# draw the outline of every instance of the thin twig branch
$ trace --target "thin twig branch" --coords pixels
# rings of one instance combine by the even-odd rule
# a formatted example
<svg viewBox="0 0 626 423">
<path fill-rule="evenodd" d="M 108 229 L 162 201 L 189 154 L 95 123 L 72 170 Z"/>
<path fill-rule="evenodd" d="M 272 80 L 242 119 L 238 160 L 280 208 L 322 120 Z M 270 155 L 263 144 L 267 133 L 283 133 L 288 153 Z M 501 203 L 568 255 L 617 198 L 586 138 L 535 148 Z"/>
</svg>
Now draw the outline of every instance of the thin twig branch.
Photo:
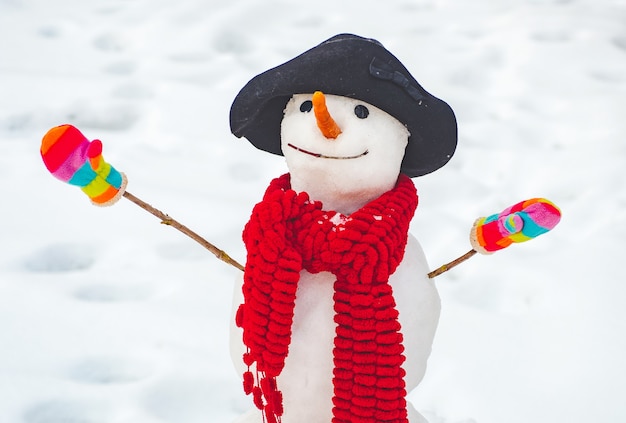
<svg viewBox="0 0 626 423">
<path fill-rule="evenodd" d="M 218 248 L 196 233 L 169 216 L 133 195 L 126 190 L 123 195 L 123 196 L 140 207 L 147 211 L 161 220 L 161 223 L 175 228 L 200 244 L 216 256 L 220 260 L 242 271 L 245 270 L 243 266 L 235 260 L 230 257 L 226 252 Z"/>
<path fill-rule="evenodd" d="M 463 255 L 448 263 L 443 265 L 437 269 L 427 274 L 429 278 L 433 278 L 447 271 L 474 256 L 478 252 L 473 249 Z"/>
</svg>

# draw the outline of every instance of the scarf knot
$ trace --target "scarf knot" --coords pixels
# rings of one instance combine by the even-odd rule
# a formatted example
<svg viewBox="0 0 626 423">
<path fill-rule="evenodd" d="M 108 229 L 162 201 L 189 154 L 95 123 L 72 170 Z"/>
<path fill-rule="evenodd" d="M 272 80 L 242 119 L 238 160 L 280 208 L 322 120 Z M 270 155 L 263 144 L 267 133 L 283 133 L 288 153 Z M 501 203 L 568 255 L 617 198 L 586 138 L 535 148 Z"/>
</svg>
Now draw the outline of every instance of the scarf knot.
<svg viewBox="0 0 626 423">
<path fill-rule="evenodd" d="M 243 233 L 248 254 L 243 287 L 244 301 L 237 313 L 237 325 L 243 328 L 243 342 L 248 347 L 243 359 L 249 370 L 244 374 L 244 391 L 253 395 L 254 402 L 269 423 L 279 422 L 283 413 L 282 398 L 276 379 L 282 371 L 289 349 L 298 282 L 303 269 L 311 273 L 329 271 L 336 277 L 333 296 L 336 328 L 333 353 L 334 367 L 333 423 L 407 422 L 405 373 L 401 366 L 404 361 L 401 329 L 389 277 L 402 261 L 408 236 L 408 228 L 418 203 L 415 187 L 409 177 L 400 174 L 396 187 L 347 216 L 334 211 L 324 211 L 320 202 L 310 201 L 307 193 L 297 193 L 290 188 L 289 173 L 271 182 L 261 202 L 255 206 Z M 256 363 L 255 374 L 250 368 Z"/>
</svg>

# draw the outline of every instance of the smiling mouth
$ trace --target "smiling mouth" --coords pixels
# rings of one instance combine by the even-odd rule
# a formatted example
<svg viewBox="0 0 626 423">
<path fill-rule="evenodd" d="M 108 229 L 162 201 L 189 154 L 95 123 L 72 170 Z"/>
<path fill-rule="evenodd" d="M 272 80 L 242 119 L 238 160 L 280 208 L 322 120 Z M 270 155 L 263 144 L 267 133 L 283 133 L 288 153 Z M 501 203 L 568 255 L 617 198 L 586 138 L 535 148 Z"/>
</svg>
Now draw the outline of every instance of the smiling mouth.
<svg viewBox="0 0 626 423">
<path fill-rule="evenodd" d="M 357 155 L 351 156 L 331 156 L 313 152 L 303 149 L 292 144 L 288 143 L 287 145 L 295 150 L 314 157 L 318 158 L 331 159 L 344 160 L 351 159 L 355 159 L 366 155 L 370 152 L 367 150 Z"/>
</svg>

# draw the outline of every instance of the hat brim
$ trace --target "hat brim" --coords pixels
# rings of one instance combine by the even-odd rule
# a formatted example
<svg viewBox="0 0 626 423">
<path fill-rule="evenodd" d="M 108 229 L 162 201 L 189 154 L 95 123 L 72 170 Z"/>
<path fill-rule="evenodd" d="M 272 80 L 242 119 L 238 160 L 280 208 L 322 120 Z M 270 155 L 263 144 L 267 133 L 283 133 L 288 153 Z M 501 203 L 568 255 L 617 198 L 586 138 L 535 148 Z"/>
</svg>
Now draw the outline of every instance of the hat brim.
<svg viewBox="0 0 626 423">
<path fill-rule="evenodd" d="M 312 93 L 316 91 L 357 99 L 373 105 L 383 110 L 407 126 L 410 135 L 401 168 L 402 172 L 411 177 L 425 175 L 445 165 L 453 155 L 457 145 L 457 128 L 455 116 L 449 105 L 424 90 L 397 58 L 388 51 L 377 41 L 349 34 L 340 34 L 328 40 L 285 63 L 260 74 L 248 82 L 237 95 L 231 107 L 230 118 L 231 132 L 238 137 L 245 137 L 257 148 L 275 154 L 282 155 L 280 138 L 281 122 L 286 104 L 294 94 Z"/>
</svg>

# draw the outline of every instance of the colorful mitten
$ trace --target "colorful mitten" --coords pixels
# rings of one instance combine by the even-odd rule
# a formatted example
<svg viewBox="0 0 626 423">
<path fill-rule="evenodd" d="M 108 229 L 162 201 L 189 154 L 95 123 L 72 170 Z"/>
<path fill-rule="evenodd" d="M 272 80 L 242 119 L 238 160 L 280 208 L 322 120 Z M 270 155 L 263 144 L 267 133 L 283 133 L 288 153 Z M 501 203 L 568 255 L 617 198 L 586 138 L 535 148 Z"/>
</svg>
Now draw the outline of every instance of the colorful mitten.
<svg viewBox="0 0 626 423">
<path fill-rule="evenodd" d="M 114 204 L 124 193 L 127 182 L 127 177 L 105 161 L 102 155 L 102 144 L 100 140 L 89 141 L 78 129 L 71 125 L 62 125 L 50 129 L 42 139 L 41 154 L 47 169 L 57 178 L 72 185 L 79 186 L 90 198 L 95 205 L 106 206 Z"/>
<path fill-rule="evenodd" d="M 477 219 L 472 228 L 470 236 L 470 240 L 474 249 L 482 254 L 489 254 L 507 247 L 511 244 L 527 241 L 550 230 L 556 226 L 560 220 L 561 214 L 559 208 L 549 201 L 541 198 L 536 198 L 521 202 L 497 214 Z"/>
</svg>

